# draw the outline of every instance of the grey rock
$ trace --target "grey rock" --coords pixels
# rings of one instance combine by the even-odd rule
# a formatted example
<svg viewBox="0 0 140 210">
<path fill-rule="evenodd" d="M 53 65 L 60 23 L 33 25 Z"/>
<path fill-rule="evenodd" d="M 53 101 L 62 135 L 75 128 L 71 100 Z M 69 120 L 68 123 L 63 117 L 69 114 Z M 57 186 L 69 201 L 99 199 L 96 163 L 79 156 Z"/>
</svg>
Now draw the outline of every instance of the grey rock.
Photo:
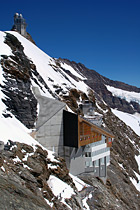
<svg viewBox="0 0 140 210">
<path fill-rule="evenodd" d="M 32 210 L 47 210 L 51 209 L 49 205 L 40 197 L 37 196 L 23 186 L 22 186 L 15 182 L 1 176 L 0 177 L 0 209 L 3 210 L 13 210 L 18 209 L 23 210 L 21 209 Z"/>
<path fill-rule="evenodd" d="M 2 141 L 0 141 L 0 150 L 1 152 L 4 148 L 4 142 Z"/>
</svg>

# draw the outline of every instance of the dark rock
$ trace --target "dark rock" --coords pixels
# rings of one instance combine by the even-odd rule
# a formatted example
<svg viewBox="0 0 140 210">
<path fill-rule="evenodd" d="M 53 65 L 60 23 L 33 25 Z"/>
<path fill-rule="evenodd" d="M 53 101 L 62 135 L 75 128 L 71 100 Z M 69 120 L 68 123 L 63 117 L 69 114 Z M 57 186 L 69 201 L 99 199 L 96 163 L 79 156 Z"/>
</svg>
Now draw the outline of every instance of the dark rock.
<svg viewBox="0 0 140 210">
<path fill-rule="evenodd" d="M 33 183 L 37 183 L 37 182 L 35 178 L 28 170 L 24 169 L 20 172 L 20 177 L 25 180 L 28 181 L 29 181 Z"/>
<path fill-rule="evenodd" d="M 21 151 L 22 149 L 26 151 L 28 153 L 33 153 L 34 151 L 33 147 L 24 143 L 16 143 L 17 147 L 17 149 Z"/>
<path fill-rule="evenodd" d="M 15 209 L 22 210 L 47 210 L 51 209 L 50 207 L 41 197 L 37 196 L 26 188 L 27 187 L 22 186 L 14 181 L 8 179 L 1 176 L 0 177 L 0 209 L 15 210 Z"/>
<path fill-rule="evenodd" d="M 43 168 L 39 161 L 38 162 L 36 158 L 28 157 L 27 160 L 27 164 L 31 169 L 32 171 L 39 175 L 42 173 L 43 173 Z"/>
<path fill-rule="evenodd" d="M 31 90 L 31 85 L 30 78 L 31 72 L 30 65 L 30 61 L 26 56 L 23 51 L 24 49 L 23 47 L 16 37 L 6 32 L 6 36 L 5 43 L 9 45 L 11 48 L 14 55 L 7 57 L 4 56 L 2 60 L 1 59 L 1 64 L 5 72 L 4 76 L 6 80 L 5 84 L 2 89 L 3 93 L 7 96 L 6 97 L 3 101 L 6 105 L 8 107 L 7 110 L 11 111 L 17 118 L 18 119 L 29 128 L 33 127 L 36 119 L 37 113 L 36 111 L 37 107 L 37 101 L 33 94 Z M 4 114 L 5 117 L 8 117 L 5 113 Z M 33 63 L 32 66 L 33 68 Z"/>
<path fill-rule="evenodd" d="M 47 150 L 43 150 L 39 145 L 36 145 L 36 149 L 37 148 L 35 152 L 45 157 L 46 159 L 48 155 L 48 154 Z"/>
<path fill-rule="evenodd" d="M 16 145 L 16 143 L 11 140 L 8 140 L 7 144 L 4 145 L 4 150 L 10 150 L 12 146 Z"/>
<path fill-rule="evenodd" d="M 3 166 L 4 160 L 3 156 L 0 154 L 0 167 Z"/>
</svg>

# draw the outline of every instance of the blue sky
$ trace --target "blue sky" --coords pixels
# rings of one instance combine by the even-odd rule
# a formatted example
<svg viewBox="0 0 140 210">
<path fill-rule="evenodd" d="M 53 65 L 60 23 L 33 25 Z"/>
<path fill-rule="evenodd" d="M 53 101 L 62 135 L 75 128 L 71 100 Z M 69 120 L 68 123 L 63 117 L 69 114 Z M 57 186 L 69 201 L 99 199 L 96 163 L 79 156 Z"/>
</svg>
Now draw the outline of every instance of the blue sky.
<svg viewBox="0 0 140 210">
<path fill-rule="evenodd" d="M 140 0 L 61 0 L 34 0 L 14 1 L 9 0 L 0 2 L 0 30 L 4 31 L 6 30 L 10 30 L 13 24 L 13 16 L 15 12 L 22 13 L 28 25 L 27 30 L 31 35 L 35 41 L 38 47 L 39 47 L 49 55 L 53 57 L 57 57 L 67 58 L 74 61 L 82 63 L 87 67 L 95 70 L 102 75 L 114 80 L 118 80 L 135 86 L 140 87 Z"/>
</svg>

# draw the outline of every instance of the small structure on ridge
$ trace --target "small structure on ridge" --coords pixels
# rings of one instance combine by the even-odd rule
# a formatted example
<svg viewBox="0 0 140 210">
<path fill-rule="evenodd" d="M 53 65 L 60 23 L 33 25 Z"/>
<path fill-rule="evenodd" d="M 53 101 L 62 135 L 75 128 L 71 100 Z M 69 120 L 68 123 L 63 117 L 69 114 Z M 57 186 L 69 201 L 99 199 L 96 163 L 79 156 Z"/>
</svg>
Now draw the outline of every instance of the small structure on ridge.
<svg viewBox="0 0 140 210">
<path fill-rule="evenodd" d="M 25 20 L 22 15 L 22 14 L 15 13 L 14 18 L 14 26 L 13 24 L 12 30 L 19 32 L 21 35 L 26 36 L 27 34 L 26 29 L 27 25 Z"/>
</svg>

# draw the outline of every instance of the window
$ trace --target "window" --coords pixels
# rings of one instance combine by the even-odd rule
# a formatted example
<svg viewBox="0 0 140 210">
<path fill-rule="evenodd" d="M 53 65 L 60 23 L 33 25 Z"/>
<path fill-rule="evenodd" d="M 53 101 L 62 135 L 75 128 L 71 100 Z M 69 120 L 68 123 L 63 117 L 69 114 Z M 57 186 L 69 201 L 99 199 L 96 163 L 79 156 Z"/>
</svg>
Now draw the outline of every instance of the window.
<svg viewBox="0 0 140 210">
<path fill-rule="evenodd" d="M 111 143 L 112 141 L 112 139 L 110 138 L 108 138 L 108 142 Z"/>
<path fill-rule="evenodd" d="M 86 167 L 93 167 L 93 162 L 91 161 L 86 161 L 85 163 Z"/>
<path fill-rule="evenodd" d="M 93 167 L 93 164 L 91 160 L 89 163 L 90 168 L 91 167 Z"/>
<path fill-rule="evenodd" d="M 85 163 L 86 167 L 89 167 L 89 161 L 86 161 Z"/>
<path fill-rule="evenodd" d="M 104 157 L 100 159 L 100 163 L 101 165 L 105 165 L 105 158 Z"/>
<path fill-rule="evenodd" d="M 95 160 L 94 163 L 96 168 L 97 167 L 99 166 L 99 160 Z"/>
<path fill-rule="evenodd" d="M 91 157 L 91 152 L 85 152 L 85 157 Z"/>
</svg>

